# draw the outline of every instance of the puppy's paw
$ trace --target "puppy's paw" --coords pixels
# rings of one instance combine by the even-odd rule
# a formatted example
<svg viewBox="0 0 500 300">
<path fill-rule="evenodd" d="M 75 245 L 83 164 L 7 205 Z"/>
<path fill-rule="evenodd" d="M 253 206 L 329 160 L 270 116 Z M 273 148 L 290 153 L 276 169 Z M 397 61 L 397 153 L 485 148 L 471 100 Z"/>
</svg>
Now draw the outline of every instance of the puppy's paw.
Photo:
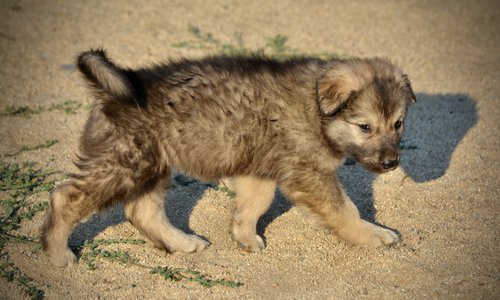
<svg viewBox="0 0 500 300">
<path fill-rule="evenodd" d="M 362 219 L 360 224 L 354 228 L 350 228 L 349 233 L 339 237 L 350 243 L 356 245 L 360 246 L 373 247 L 377 247 L 387 245 L 392 245 L 396 244 L 400 242 L 400 235 L 394 231 L 371 223 L 363 220 Z"/>
<path fill-rule="evenodd" d="M 392 230 L 375 225 L 373 225 L 374 227 L 371 236 L 368 246 L 376 247 L 386 245 L 392 245 L 396 244 L 400 242 L 400 238 L 399 234 Z"/>
<path fill-rule="evenodd" d="M 249 252 L 257 252 L 263 250 L 265 247 L 263 240 L 259 235 L 255 234 L 254 235 L 250 235 L 243 237 L 238 237 L 234 235 L 232 237 L 238 244 L 239 247 L 243 250 Z"/>
<path fill-rule="evenodd" d="M 210 243 L 199 237 L 195 235 L 189 234 L 185 234 L 181 237 L 178 237 L 175 242 L 171 247 L 167 247 L 171 252 L 175 252 L 190 253 L 197 252 L 201 251 L 210 245 Z"/>
<path fill-rule="evenodd" d="M 52 252 L 47 252 L 47 257 L 48 255 L 49 259 L 55 266 L 60 267 L 66 267 L 75 263 L 77 262 L 76 257 L 72 251 L 68 248 L 67 248 L 62 251 Z"/>
</svg>

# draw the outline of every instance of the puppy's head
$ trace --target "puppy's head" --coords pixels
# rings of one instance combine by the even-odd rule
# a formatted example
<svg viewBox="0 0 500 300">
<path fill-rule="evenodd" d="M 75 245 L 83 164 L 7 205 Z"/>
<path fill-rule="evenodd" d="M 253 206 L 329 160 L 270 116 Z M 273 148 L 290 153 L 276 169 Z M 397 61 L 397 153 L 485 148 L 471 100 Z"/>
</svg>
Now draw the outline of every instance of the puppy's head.
<svg viewBox="0 0 500 300">
<path fill-rule="evenodd" d="M 374 59 L 357 59 L 333 62 L 318 81 L 318 105 L 323 118 L 323 126 L 325 135 L 334 148 L 338 151 L 349 154 L 370 171 L 381 173 L 395 169 L 399 165 L 400 153 L 400 142 L 404 127 L 404 123 L 408 104 L 415 103 L 416 99 L 407 76 L 398 68 L 386 60 L 376 58 Z"/>
</svg>

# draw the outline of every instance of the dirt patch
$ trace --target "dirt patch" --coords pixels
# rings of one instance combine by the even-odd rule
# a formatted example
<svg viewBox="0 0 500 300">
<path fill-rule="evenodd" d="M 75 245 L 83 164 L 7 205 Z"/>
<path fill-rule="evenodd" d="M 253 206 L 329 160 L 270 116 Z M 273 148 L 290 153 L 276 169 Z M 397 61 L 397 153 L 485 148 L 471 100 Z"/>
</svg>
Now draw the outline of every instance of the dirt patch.
<svg viewBox="0 0 500 300">
<path fill-rule="evenodd" d="M 500 144 L 498 127 L 500 62 L 500 6 L 494 1 L 385 2 L 353 3 L 349 1 L 273 2 L 259 1 L 236 3 L 229 1 L 64 1 L 0 1 L 0 126 L 1 182 L 0 291 L 5 299 L 17 299 L 44 296 L 50 299 L 88 298 L 378 298 L 498 298 L 500 288 L 499 279 Z M 357 164 L 344 165 L 339 171 L 347 190 L 366 218 L 399 230 L 405 240 L 397 247 L 372 250 L 350 247 L 336 240 L 277 192 L 274 204 L 259 223 L 259 232 L 265 237 L 267 248 L 261 253 L 249 254 L 240 251 L 228 234 L 232 202 L 232 194 L 212 184 L 195 181 L 180 174 L 172 179 L 173 187 L 167 196 L 167 214 L 176 226 L 206 237 L 213 244 L 203 252 L 190 255 L 171 255 L 157 249 L 124 220 L 122 207 L 117 207 L 94 217 L 77 227 L 69 242 L 80 258 L 78 264 L 66 269 L 54 268 L 40 252 L 37 238 L 50 187 L 65 179 L 61 172 L 73 171 L 72 161 L 91 98 L 73 64 L 74 57 L 81 51 L 98 46 L 106 47 L 117 63 L 133 67 L 181 57 L 196 57 L 217 52 L 261 51 L 281 57 L 296 54 L 308 54 L 327 58 L 331 56 L 385 56 L 403 66 L 412 80 L 419 101 L 411 110 L 403 143 L 402 166 L 389 174 L 376 176 L 365 171 Z"/>
</svg>

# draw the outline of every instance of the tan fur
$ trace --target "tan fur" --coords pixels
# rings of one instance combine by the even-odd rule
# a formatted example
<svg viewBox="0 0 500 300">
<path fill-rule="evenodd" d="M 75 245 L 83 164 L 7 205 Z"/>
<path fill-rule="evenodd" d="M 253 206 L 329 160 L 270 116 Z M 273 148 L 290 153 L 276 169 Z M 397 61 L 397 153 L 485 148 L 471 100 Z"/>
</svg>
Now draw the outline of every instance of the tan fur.
<svg viewBox="0 0 500 300">
<path fill-rule="evenodd" d="M 90 52 L 85 55 L 80 56 L 78 63 L 79 65 L 84 66 L 88 68 L 87 72 L 92 73 L 97 79 L 102 89 L 109 92 L 118 97 L 126 97 L 128 94 L 133 93 L 132 88 L 128 83 L 126 76 L 119 71 L 114 68 L 113 64 L 109 63 L 106 56 L 105 58 L 101 55 Z"/>
<path fill-rule="evenodd" d="M 202 250 L 210 244 L 195 235 L 189 235 L 171 225 L 164 213 L 164 199 L 165 189 L 168 184 L 167 182 L 160 182 L 153 190 L 137 199 L 130 201 L 125 204 L 125 214 L 127 218 L 138 230 L 149 238 L 157 247 L 165 249 L 170 252 L 178 252 L 189 253 Z"/>
<path fill-rule="evenodd" d="M 232 186 L 236 192 L 235 209 L 233 217 L 232 234 L 233 239 L 238 242 L 242 249 L 252 252 L 264 249 L 265 245 L 261 237 L 256 234 L 256 227 L 258 219 L 267 211 L 271 204 L 274 197 L 277 182 L 248 176 L 232 178 Z"/>
<path fill-rule="evenodd" d="M 68 247 L 68 237 L 73 227 L 79 219 L 82 219 L 86 216 L 81 216 L 74 213 L 68 207 L 69 201 L 74 201 L 73 194 L 74 188 L 64 183 L 51 193 L 49 209 L 41 229 L 43 233 L 42 240 L 42 246 L 43 248 L 56 266 L 64 266 L 76 262 L 76 257 Z"/>
<path fill-rule="evenodd" d="M 111 62 L 102 50 L 84 52 L 78 59 L 78 66 L 92 87 L 97 100 L 90 114 L 81 140 L 77 166 L 80 171 L 52 192 L 50 207 L 42 228 L 43 247 L 55 264 L 62 266 L 75 262 L 75 258 L 67 246 L 67 241 L 73 227 L 91 214 L 123 201 L 127 219 L 158 246 L 173 252 L 190 252 L 202 250 L 210 243 L 194 235 L 188 235 L 171 225 L 166 217 L 163 204 L 164 193 L 172 171 L 178 170 L 198 179 L 213 181 L 228 178 L 237 193 L 231 235 L 248 252 L 264 249 L 263 239 L 255 233 L 257 221 L 271 205 L 276 186 L 294 203 L 311 211 L 340 238 L 355 245 L 376 246 L 398 243 L 400 237 L 394 232 L 362 220 L 356 207 L 345 193 L 336 178 L 336 169 L 346 155 L 350 155 L 369 170 L 381 173 L 394 169 L 399 161 L 399 147 L 407 105 L 416 100 L 407 76 L 388 61 L 380 59 L 322 60 L 305 58 L 277 61 L 262 57 L 211 57 L 197 61 L 184 60 L 146 69 L 131 70 L 118 67 Z"/>
</svg>

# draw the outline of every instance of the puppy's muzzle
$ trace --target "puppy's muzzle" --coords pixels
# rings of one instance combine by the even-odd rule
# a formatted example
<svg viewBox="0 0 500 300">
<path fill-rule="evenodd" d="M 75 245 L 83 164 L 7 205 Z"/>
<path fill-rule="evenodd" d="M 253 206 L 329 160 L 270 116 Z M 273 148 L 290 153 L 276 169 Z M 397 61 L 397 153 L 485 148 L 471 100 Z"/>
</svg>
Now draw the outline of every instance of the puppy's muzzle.
<svg viewBox="0 0 500 300">
<path fill-rule="evenodd" d="M 390 170 L 394 169 L 398 166 L 399 162 L 399 160 L 397 159 L 383 159 L 380 163 L 383 169 L 386 170 Z"/>
</svg>

